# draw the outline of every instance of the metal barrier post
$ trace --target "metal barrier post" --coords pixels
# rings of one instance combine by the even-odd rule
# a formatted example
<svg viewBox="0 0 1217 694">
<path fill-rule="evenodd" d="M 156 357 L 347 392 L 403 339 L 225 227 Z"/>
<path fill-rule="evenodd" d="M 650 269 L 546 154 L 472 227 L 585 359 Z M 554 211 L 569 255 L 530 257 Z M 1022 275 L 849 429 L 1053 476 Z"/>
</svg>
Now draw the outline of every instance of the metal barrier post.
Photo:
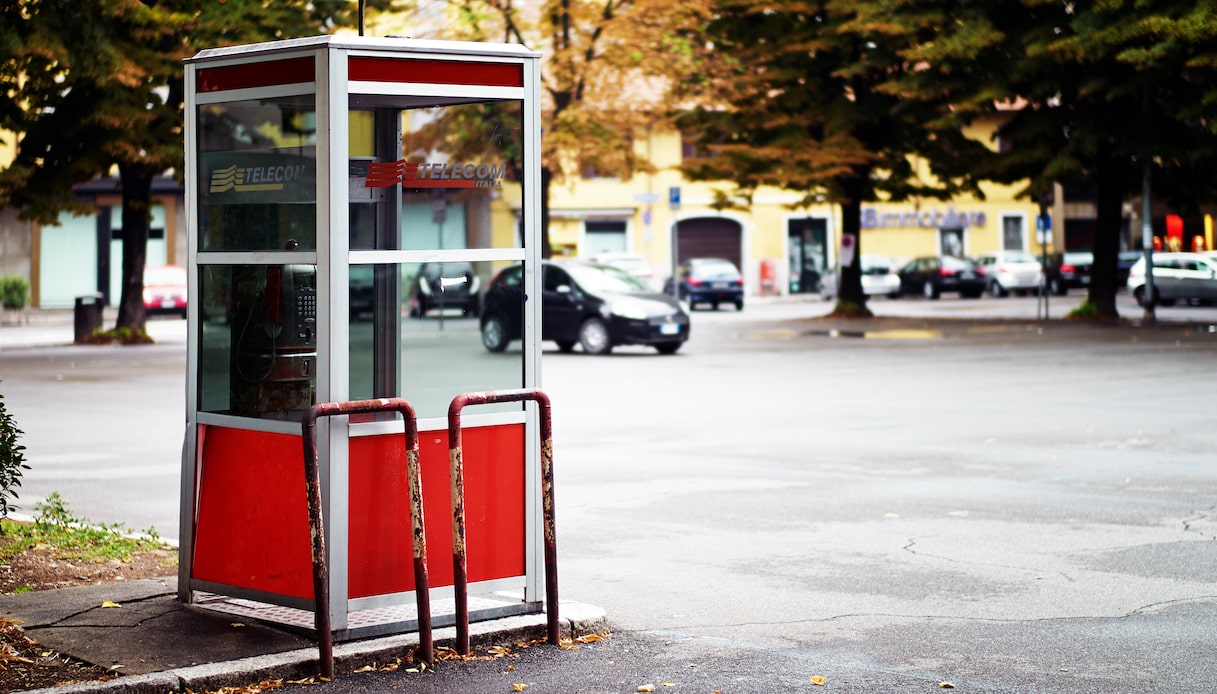
<svg viewBox="0 0 1217 694">
<path fill-rule="evenodd" d="M 410 506 L 418 628 L 421 660 L 428 663 L 433 662 L 433 642 L 426 557 L 417 420 L 412 406 L 404 399 L 389 398 L 372 400 L 320 403 L 309 408 L 302 422 L 308 509 L 311 541 L 315 608 L 315 627 L 319 636 L 319 652 L 322 678 L 334 678 L 333 645 L 330 612 L 328 563 L 325 545 L 317 447 L 316 421 L 319 417 L 393 411 L 401 413 L 405 422 L 405 438 Z"/>
<path fill-rule="evenodd" d="M 556 555 L 556 537 L 554 508 L 551 406 L 548 395 L 535 388 L 466 393 L 455 397 L 449 407 L 450 476 L 453 520 L 454 589 L 456 608 L 456 649 L 459 655 L 468 655 L 470 650 L 463 468 L 460 413 L 465 406 L 472 405 L 531 400 L 537 402 L 540 416 L 542 505 L 543 520 L 547 627 L 547 639 L 550 644 L 558 645 L 560 641 Z"/>
</svg>

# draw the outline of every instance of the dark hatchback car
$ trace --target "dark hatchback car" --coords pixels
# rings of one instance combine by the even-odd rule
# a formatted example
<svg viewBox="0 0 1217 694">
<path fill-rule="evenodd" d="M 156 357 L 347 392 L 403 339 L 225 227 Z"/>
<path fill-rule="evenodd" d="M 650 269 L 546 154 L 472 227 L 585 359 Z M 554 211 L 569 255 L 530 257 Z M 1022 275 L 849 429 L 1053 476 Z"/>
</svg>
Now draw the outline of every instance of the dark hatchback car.
<svg viewBox="0 0 1217 694">
<path fill-rule="evenodd" d="M 742 277 L 737 267 L 728 260 L 717 258 L 692 258 L 678 265 L 676 273 L 679 294 L 679 298 L 687 301 L 691 309 L 699 304 L 710 304 L 716 311 L 721 303 L 732 303 L 737 310 L 742 310 L 744 305 L 744 286 Z M 673 292 L 673 279 L 669 277 L 665 283 L 664 292 L 670 296 Z"/>
<path fill-rule="evenodd" d="M 902 294 L 912 294 L 919 293 L 930 299 L 937 299 L 944 293 L 957 293 L 964 298 L 979 298 L 986 288 L 986 280 L 978 265 L 969 259 L 952 256 L 932 256 L 915 258 L 906 263 L 898 272 Z"/>
<path fill-rule="evenodd" d="M 1071 289 L 1089 287 L 1093 262 L 1093 254 L 1088 251 L 1069 251 L 1048 254 L 1044 267 L 1045 283 L 1050 293 L 1058 295 L 1065 295 Z"/>
<path fill-rule="evenodd" d="M 608 354 L 617 345 L 650 345 L 663 354 L 674 354 L 689 337 L 690 317 L 674 297 L 654 292 L 634 277 L 615 267 L 583 263 L 561 263 L 543 262 L 541 340 L 555 342 L 562 352 L 571 352 L 577 344 L 589 354 Z M 492 352 L 502 352 L 510 342 L 522 337 L 523 297 L 523 268 L 519 264 L 502 269 L 490 283 L 484 295 L 480 323 L 483 345 Z"/>
<path fill-rule="evenodd" d="M 436 310 L 459 310 L 462 316 L 473 317 L 479 315 L 480 303 L 480 282 L 471 265 L 467 262 L 435 262 L 422 264 L 413 282 L 409 304 L 410 316 L 419 318 L 426 317 L 429 312 Z"/>
</svg>

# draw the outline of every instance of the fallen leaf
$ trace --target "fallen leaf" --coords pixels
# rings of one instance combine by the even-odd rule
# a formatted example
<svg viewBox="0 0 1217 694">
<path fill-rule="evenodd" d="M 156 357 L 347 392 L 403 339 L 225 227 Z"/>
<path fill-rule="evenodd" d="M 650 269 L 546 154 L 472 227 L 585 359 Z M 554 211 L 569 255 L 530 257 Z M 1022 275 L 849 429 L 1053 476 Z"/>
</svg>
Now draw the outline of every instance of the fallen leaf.
<svg viewBox="0 0 1217 694">
<path fill-rule="evenodd" d="M 826 686 L 826 677 L 819 675 L 812 675 L 811 680 L 812 684 L 816 686 Z"/>
<path fill-rule="evenodd" d="M 102 608 L 119 608 L 122 606 L 117 603 L 109 600 L 105 600 L 101 605 Z"/>
<path fill-rule="evenodd" d="M 638 692 L 654 692 L 656 688 L 653 684 L 643 684 L 645 685 L 640 685 L 637 689 Z"/>
<path fill-rule="evenodd" d="M 674 682 L 670 681 L 666 681 L 661 684 L 666 687 L 671 687 L 676 686 Z"/>
<path fill-rule="evenodd" d="M 945 689 L 954 689 L 955 685 L 950 682 L 945 681 L 939 683 L 938 687 Z"/>
<path fill-rule="evenodd" d="M 604 640 L 602 636 L 598 634 L 586 634 L 588 635 L 581 636 L 574 639 L 575 642 L 583 643 L 600 642 Z"/>
<path fill-rule="evenodd" d="M 510 663 L 507 667 L 507 671 L 513 671 L 516 669 L 514 665 L 510 665 Z"/>
<path fill-rule="evenodd" d="M 525 690 L 528 685 L 523 683 L 516 683 L 512 685 L 513 691 L 517 692 L 521 692 Z"/>
</svg>

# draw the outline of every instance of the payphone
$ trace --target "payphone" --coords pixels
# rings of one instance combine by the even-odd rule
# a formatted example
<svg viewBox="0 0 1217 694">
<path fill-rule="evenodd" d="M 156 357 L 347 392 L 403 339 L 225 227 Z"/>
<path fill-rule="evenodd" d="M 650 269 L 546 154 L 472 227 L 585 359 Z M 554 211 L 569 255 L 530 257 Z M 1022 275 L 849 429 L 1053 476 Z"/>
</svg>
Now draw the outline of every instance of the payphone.
<svg viewBox="0 0 1217 694">
<path fill-rule="evenodd" d="M 234 277 L 231 327 L 232 351 L 232 405 L 235 413 L 276 418 L 296 418 L 313 404 L 317 353 L 317 292 L 315 267 L 291 263 L 287 265 L 250 266 L 238 269 Z"/>
</svg>

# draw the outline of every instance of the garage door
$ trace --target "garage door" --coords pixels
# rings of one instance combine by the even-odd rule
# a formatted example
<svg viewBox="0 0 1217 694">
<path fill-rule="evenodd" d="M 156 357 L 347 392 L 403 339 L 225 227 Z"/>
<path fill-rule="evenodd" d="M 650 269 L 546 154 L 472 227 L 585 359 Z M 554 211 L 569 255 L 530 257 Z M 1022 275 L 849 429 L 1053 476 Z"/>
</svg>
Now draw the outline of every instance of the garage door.
<svg viewBox="0 0 1217 694">
<path fill-rule="evenodd" d="M 719 218 L 694 218 L 680 221 L 677 226 L 677 255 L 679 263 L 693 257 L 717 257 L 727 259 L 742 269 L 742 231 L 739 224 L 730 220 Z"/>
</svg>

